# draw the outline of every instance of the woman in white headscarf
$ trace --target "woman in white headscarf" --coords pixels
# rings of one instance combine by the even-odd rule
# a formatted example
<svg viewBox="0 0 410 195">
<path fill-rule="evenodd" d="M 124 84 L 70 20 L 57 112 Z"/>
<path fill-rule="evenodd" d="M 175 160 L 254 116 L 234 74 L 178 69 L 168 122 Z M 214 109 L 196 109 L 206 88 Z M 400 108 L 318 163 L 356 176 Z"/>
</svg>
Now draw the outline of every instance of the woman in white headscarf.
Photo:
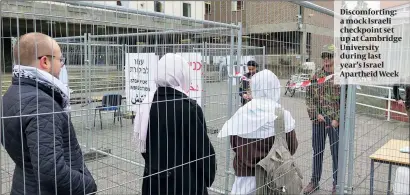
<svg viewBox="0 0 410 195">
<path fill-rule="evenodd" d="M 191 194 L 208 194 L 207 187 L 211 186 L 214 180 L 216 171 L 215 153 L 212 145 L 207 135 L 207 130 L 205 121 L 201 107 L 197 104 L 195 100 L 189 98 L 188 95 L 190 84 L 190 71 L 188 62 L 178 55 L 174 54 L 167 54 L 159 60 L 157 70 L 154 78 L 157 88 L 151 91 L 142 103 L 136 113 L 134 126 L 135 138 L 137 142 L 137 148 L 145 160 L 144 176 L 142 190 L 142 194 L 152 195 Z"/>
<path fill-rule="evenodd" d="M 218 136 L 220 138 L 229 136 L 232 148 L 235 153 L 233 164 L 235 172 L 235 180 L 230 194 L 254 194 L 256 186 L 255 171 L 256 164 L 268 154 L 273 144 L 275 136 L 274 122 L 277 117 L 275 114 L 275 109 L 282 106 L 279 104 L 280 94 L 280 83 L 275 74 L 268 70 L 264 70 L 255 74 L 250 81 L 251 91 L 253 99 L 238 110 L 224 125 Z M 294 154 L 298 145 L 295 132 L 295 121 L 292 117 L 289 111 L 285 110 L 284 115 L 286 138 L 289 148 L 291 154 Z"/>
</svg>

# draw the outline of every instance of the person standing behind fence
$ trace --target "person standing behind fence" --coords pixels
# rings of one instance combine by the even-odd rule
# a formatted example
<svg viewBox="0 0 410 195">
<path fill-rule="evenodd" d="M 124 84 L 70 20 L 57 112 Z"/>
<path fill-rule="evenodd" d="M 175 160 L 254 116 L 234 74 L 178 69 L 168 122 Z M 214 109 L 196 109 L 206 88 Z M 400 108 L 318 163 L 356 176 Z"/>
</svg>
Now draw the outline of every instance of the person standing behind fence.
<svg viewBox="0 0 410 195">
<path fill-rule="evenodd" d="M 280 83 L 275 74 L 268 70 L 264 70 L 252 76 L 251 85 L 253 99 L 244 106 L 239 109 L 224 125 L 218 136 L 220 138 L 229 136 L 232 149 L 235 153 L 233 164 L 235 175 L 235 180 L 232 189 L 231 194 L 241 194 L 246 195 L 251 194 L 255 194 L 256 186 L 255 169 L 258 162 L 267 156 L 274 143 L 276 133 L 275 124 L 275 109 L 282 106 L 278 102 L 280 98 Z M 292 155 L 295 153 L 298 146 L 295 130 L 295 121 L 289 111 L 285 110 L 284 115 L 286 138 L 289 150 Z"/>
<path fill-rule="evenodd" d="M 324 152 L 326 140 L 326 136 L 328 135 L 330 140 L 330 145 L 333 164 L 333 185 L 332 194 L 336 193 L 338 161 L 339 129 L 339 122 L 340 98 L 341 90 L 340 85 L 335 85 L 333 79 L 333 78 L 321 84 L 315 83 L 316 79 L 328 76 L 334 73 L 334 62 L 333 58 L 334 50 L 334 45 L 325 45 L 322 50 L 321 57 L 323 61 L 323 66 L 319 71 L 315 73 L 311 79 L 312 81 L 312 85 L 308 86 L 306 90 L 306 100 L 308 115 L 313 124 L 312 129 L 313 164 L 313 171 L 309 185 L 304 190 L 304 194 L 309 194 L 319 189 L 319 182 L 321 178 Z"/>
<path fill-rule="evenodd" d="M 145 160 L 144 176 L 142 188 L 142 194 L 147 195 L 178 195 L 187 194 L 204 195 L 208 194 L 207 187 L 211 186 L 215 178 L 216 170 L 216 161 L 214 149 L 207 135 L 207 128 L 201 107 L 193 100 L 188 97 L 190 82 L 189 66 L 187 61 L 180 56 L 175 54 L 167 54 L 159 60 L 155 81 L 157 88 L 149 92 L 148 96 L 144 99 L 136 113 L 135 121 L 134 125 L 135 139 L 137 143 L 137 149 L 142 155 Z"/>
<path fill-rule="evenodd" d="M 393 92 L 395 99 L 398 103 L 401 106 L 405 107 L 407 112 L 407 116 L 410 117 L 410 85 L 407 85 L 405 88 L 405 97 L 404 102 L 400 95 L 399 90 L 399 86 L 395 85 L 393 88 Z"/>
<path fill-rule="evenodd" d="M 241 80 L 241 82 L 239 90 L 239 94 L 241 98 L 241 102 L 243 106 L 244 105 L 252 99 L 251 93 L 250 95 L 249 92 L 249 81 L 245 80 Z M 251 79 L 252 76 L 258 72 L 258 64 L 254 61 L 249 61 L 247 64 L 248 70 L 249 72 L 244 75 L 247 79 Z"/>
<path fill-rule="evenodd" d="M 22 36 L 14 48 L 13 54 L 16 64 L 13 68 L 12 83 L 3 98 L 4 125 L 2 131 L 4 136 L 1 141 L 7 152 L 16 165 L 14 170 L 11 194 L 41 194 L 45 195 L 60 194 L 89 194 L 97 191 L 97 186 L 91 174 L 84 163 L 82 151 L 76 137 L 74 127 L 67 112 L 69 105 L 68 88 L 58 79 L 61 67 L 64 66 L 65 60 L 56 41 L 46 35 L 39 33 L 29 33 Z"/>
</svg>

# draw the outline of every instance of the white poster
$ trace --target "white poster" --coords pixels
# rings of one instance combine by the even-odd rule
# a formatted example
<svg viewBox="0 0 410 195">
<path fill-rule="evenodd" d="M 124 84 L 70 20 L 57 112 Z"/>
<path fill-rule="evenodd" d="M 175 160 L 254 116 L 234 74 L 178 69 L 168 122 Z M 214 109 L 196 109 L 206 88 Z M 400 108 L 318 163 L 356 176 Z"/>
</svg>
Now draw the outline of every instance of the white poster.
<svg viewBox="0 0 410 195">
<path fill-rule="evenodd" d="M 227 67 L 228 71 L 227 71 L 229 75 L 242 76 L 244 73 L 244 67 L 243 65 L 239 66 L 237 65 L 236 56 L 233 57 L 233 68 L 234 72 L 232 74 L 231 69 L 231 60 L 230 56 L 226 56 L 228 66 Z M 233 86 L 235 86 L 239 83 L 237 83 L 237 79 L 234 79 L 232 83 Z M 229 78 L 227 82 L 229 83 Z M 241 63 L 242 65 L 242 62 Z"/>
<path fill-rule="evenodd" d="M 66 66 L 63 66 L 61 69 L 59 76 L 59 80 L 68 88 L 69 88 L 69 85 L 68 72 L 66 68 Z M 71 90 L 69 90 L 69 93 L 71 93 Z"/>
<path fill-rule="evenodd" d="M 255 61 L 255 56 L 242 56 L 241 59 L 241 64 L 242 64 L 246 66 L 248 65 L 246 64 L 250 61 Z"/>
<path fill-rule="evenodd" d="M 127 109 L 136 110 L 139 103 L 141 103 L 148 94 L 151 88 L 155 87 L 154 77 L 158 63 L 159 59 L 154 53 L 126 53 L 125 70 L 125 77 Z"/>
<path fill-rule="evenodd" d="M 66 88 L 67 86 L 68 92 L 68 98 L 70 99 L 72 91 L 69 87 L 68 71 L 67 70 L 66 65 L 65 65 L 61 68 L 59 76 L 59 80 L 63 83 Z M 71 106 L 68 106 L 68 109 L 71 110 Z"/>
<path fill-rule="evenodd" d="M 213 65 L 227 66 L 225 65 L 227 65 L 227 61 L 225 60 L 227 60 L 225 56 L 213 56 Z"/>
<path fill-rule="evenodd" d="M 191 82 L 189 95 L 192 99 L 196 100 L 198 105 L 202 106 L 201 102 L 202 92 L 203 92 L 202 83 L 203 69 L 202 58 L 201 53 L 176 53 L 179 55 L 183 58 L 188 61 L 190 68 L 190 72 Z"/>
<path fill-rule="evenodd" d="M 246 74 L 247 66 L 242 65 L 238 66 L 239 65 L 234 65 L 235 76 L 244 76 L 242 75 Z M 234 86 L 238 84 L 237 81 L 237 79 L 235 79 L 234 81 L 233 79 L 233 84 Z"/>
<path fill-rule="evenodd" d="M 249 72 L 247 67 L 247 63 L 252 60 L 256 61 L 255 60 L 255 56 L 242 56 L 241 59 L 241 65 L 237 65 L 236 62 L 236 58 L 235 56 L 234 63 L 234 75 L 237 76 L 242 76 L 247 73 Z M 238 84 L 236 79 L 234 80 L 233 81 L 233 86 L 236 86 Z M 229 65 L 230 62 L 230 56 L 226 56 L 226 58 Z M 228 73 L 231 73 L 231 68 L 228 67 Z M 229 80 L 228 81 L 229 83 Z"/>
</svg>

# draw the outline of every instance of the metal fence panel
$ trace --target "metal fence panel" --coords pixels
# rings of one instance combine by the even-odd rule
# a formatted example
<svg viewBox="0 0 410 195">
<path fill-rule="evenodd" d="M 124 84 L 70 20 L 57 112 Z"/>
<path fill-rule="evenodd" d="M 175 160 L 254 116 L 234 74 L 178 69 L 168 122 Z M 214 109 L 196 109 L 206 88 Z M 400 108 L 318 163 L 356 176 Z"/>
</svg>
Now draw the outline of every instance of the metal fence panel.
<svg viewBox="0 0 410 195">
<path fill-rule="evenodd" d="M 48 2 L 22 2 L 0 1 L 0 14 L 1 37 L 0 44 L 0 86 L 3 92 L 0 101 L 3 105 L 3 96 L 11 84 L 12 52 L 16 37 L 31 32 L 39 32 L 50 35 L 57 41 L 66 60 L 69 79 L 71 109 L 70 113 L 75 132 L 83 150 L 84 164 L 88 167 L 98 186 L 98 194 L 141 194 L 144 166 L 144 160 L 133 142 L 135 108 L 143 99 L 144 93 L 128 90 L 137 86 L 130 82 L 153 82 L 136 73 L 158 69 L 157 60 L 168 53 L 178 53 L 189 61 L 191 70 L 200 72 L 200 77 L 191 88 L 195 93 L 204 113 L 209 137 L 216 152 L 217 169 L 216 178 L 209 190 L 211 194 L 228 194 L 235 190 L 240 179 L 235 176 L 234 166 L 238 166 L 234 158 L 239 155 L 233 151 L 250 146 L 252 142 L 232 148 L 230 139 L 217 137 L 225 122 L 242 107 L 239 88 L 242 84 L 244 75 L 248 72 L 247 62 L 254 59 L 259 65 L 258 70 L 270 69 L 281 81 L 279 104 L 295 118 L 295 131 L 299 146 L 293 157 L 303 176 L 303 188 L 311 182 L 313 166 L 321 170 L 321 179 L 315 187 L 322 194 L 331 194 L 334 188 L 333 179 L 337 177 L 339 193 L 354 194 L 385 193 L 388 182 L 393 180 L 396 168 L 388 165 L 371 162 L 370 156 L 391 139 L 409 140 L 408 122 L 400 122 L 406 114 L 403 110 L 397 111 L 391 87 L 381 86 L 340 86 L 340 98 L 335 96 L 341 107 L 328 110 L 330 114 L 339 114 L 339 130 L 321 129 L 314 124 L 318 119 L 311 120 L 307 111 L 309 106 L 324 108 L 319 102 L 309 102 L 311 94 L 301 84 L 310 80 L 312 75 L 323 67 L 326 61 L 322 57 L 323 46 L 334 43 L 333 30 L 333 2 L 318 2 L 314 4 L 304 1 L 255 1 L 167 2 L 163 1 L 147 2 L 130 2 L 126 5 L 137 6 L 138 10 L 121 6 L 114 6 L 114 1 L 101 3 L 52 1 Z M 0 194 L 10 194 L 15 165 L 3 146 L 0 151 Z M 117 94 L 123 96 L 120 113 L 110 110 L 99 114 L 98 110 L 104 95 Z M 144 11 L 159 4 L 174 8 L 181 8 L 182 17 L 162 12 Z M 321 88 L 321 97 L 329 97 L 339 92 Z M 1 125 L 4 130 L 4 121 L 10 118 L 3 115 L 5 111 L 2 105 Z M 310 88 L 319 89 L 324 84 L 310 83 Z M 9 142 L 3 132 L 1 136 L 2 143 Z M 145 65 L 140 70 L 131 64 Z M 272 92 L 271 86 L 266 86 L 264 90 Z M 270 133 L 276 136 L 272 127 L 268 127 Z M 327 81 L 326 86 L 331 85 L 333 81 Z M 252 150 L 249 155 L 255 155 Z M 262 142 L 267 145 L 272 143 Z"/>
<path fill-rule="evenodd" d="M 219 81 L 217 68 L 207 60 L 207 51 L 195 51 L 195 47 L 204 48 L 205 42 L 214 45 L 212 36 L 217 34 L 222 39 L 215 44 L 225 45 L 225 50 L 234 50 L 235 43 L 229 43 L 232 37 L 237 37 L 237 26 L 193 18 L 176 17 L 171 15 L 164 15 L 153 17 L 156 13 L 148 13 L 131 10 L 114 10 L 108 5 L 73 3 L 69 5 L 64 3 L 18 2 L 2 1 L 2 21 L 15 22 L 17 13 L 28 22 L 20 23 L 15 26 L 3 25 L 2 48 L 9 37 L 17 37 L 30 32 L 39 32 L 47 34 L 56 39 L 66 60 L 69 79 L 69 86 L 71 90 L 71 115 L 76 134 L 83 149 L 84 157 L 84 164 L 88 167 L 98 186 L 98 194 L 131 194 L 140 193 L 143 174 L 144 162 L 142 156 L 135 151 L 135 146 L 132 139 L 133 135 L 133 114 L 127 99 L 122 100 L 121 115 L 115 114 L 111 111 L 105 112 L 99 115 L 95 108 L 101 104 L 102 96 L 108 94 L 119 94 L 126 98 L 132 98 L 126 96 L 126 78 L 127 54 L 132 53 L 136 54 L 153 53 L 159 58 L 168 53 L 197 53 L 202 57 L 198 60 L 192 59 L 191 69 L 201 69 L 203 76 L 202 90 L 202 104 L 208 127 L 210 137 L 216 150 L 220 170 L 230 161 L 227 157 L 224 142 L 216 138 L 215 130 L 219 129 L 228 116 L 227 111 L 229 106 L 227 81 Z M 2 147 L 1 160 L 1 193 L 10 193 L 14 167 L 14 164 Z M 224 171 L 218 171 L 214 185 L 209 190 L 219 192 L 227 188 L 223 181 L 227 175 Z M 10 75 L 2 66 L 2 80 L 9 80 Z M 6 58 L 2 58 L 2 65 L 12 55 L 2 49 L 2 57 L 6 53 Z M 190 2 L 191 7 L 200 7 L 204 2 Z M 2 82 L 3 94 L 11 83 Z M 59 10 L 63 15 L 57 16 L 50 10 Z M 191 12 L 197 16 L 198 8 Z M 8 118 L 2 116 L 2 120 Z"/>
</svg>

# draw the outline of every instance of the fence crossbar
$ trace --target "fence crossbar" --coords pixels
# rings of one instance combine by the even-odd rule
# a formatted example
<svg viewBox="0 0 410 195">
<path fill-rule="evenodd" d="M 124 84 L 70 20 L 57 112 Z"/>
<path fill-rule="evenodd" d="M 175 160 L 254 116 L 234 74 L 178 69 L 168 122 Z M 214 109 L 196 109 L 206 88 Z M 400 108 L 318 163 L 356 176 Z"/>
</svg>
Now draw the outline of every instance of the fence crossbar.
<svg viewBox="0 0 410 195">
<path fill-rule="evenodd" d="M 217 22 L 205 20 L 201 20 L 193 18 L 185 17 L 170 15 L 163 13 L 156 12 L 152 12 L 140 10 L 135 9 L 125 8 L 114 6 L 100 4 L 96 4 L 82 1 L 72 1 L 56 0 L 56 2 L 66 3 L 67 4 L 75 6 L 81 6 L 109 10 L 118 12 L 122 12 L 135 14 L 149 16 L 167 19 L 171 19 L 199 23 L 224 27 L 236 29 L 240 29 L 240 27 L 236 25 Z"/>
</svg>

